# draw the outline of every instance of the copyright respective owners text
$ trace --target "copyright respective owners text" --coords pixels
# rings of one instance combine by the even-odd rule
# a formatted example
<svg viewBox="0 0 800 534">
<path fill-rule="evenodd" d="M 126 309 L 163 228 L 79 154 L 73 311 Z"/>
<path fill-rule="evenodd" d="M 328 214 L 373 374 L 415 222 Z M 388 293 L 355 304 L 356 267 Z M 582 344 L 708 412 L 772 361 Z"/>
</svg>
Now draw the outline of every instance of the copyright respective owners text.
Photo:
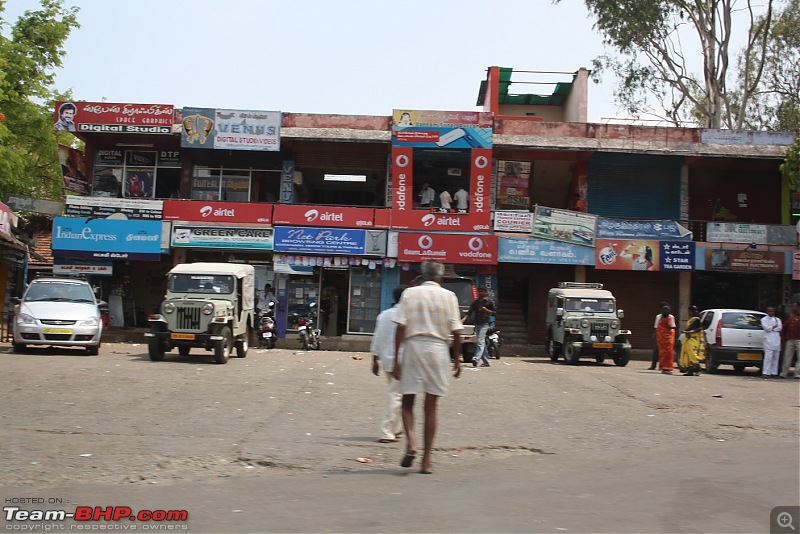
<svg viewBox="0 0 800 534">
<path fill-rule="evenodd" d="M 800 506 L 779 506 L 772 509 L 770 515 L 770 521 L 769 530 L 770 534 L 798 533 L 798 521 L 800 518 Z"/>
<path fill-rule="evenodd" d="M 165 531 L 169 532 L 182 531 L 189 531 L 189 510 L 163 508 L 151 509 L 138 509 L 130 506 L 86 503 L 79 503 L 68 498 L 52 497 L 4 497 L 2 513 L 3 521 L 3 531 L 12 532 L 92 531 L 96 532 L 117 531 Z"/>
</svg>

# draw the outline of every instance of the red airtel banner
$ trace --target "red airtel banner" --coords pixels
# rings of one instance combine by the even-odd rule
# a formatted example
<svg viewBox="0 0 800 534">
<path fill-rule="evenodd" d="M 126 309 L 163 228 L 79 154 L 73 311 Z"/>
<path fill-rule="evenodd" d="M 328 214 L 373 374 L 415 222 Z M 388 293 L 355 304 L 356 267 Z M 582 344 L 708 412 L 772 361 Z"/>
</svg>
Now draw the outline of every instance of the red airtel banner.
<svg viewBox="0 0 800 534">
<path fill-rule="evenodd" d="M 170 220 L 239 223 L 250 223 L 271 224 L 273 205 L 266 203 L 212 202 L 189 200 L 165 200 L 163 206 L 163 220 Z"/>
<path fill-rule="evenodd" d="M 352 207 L 276 204 L 273 213 L 273 225 L 300 226 L 339 227 L 352 228 L 375 228 L 375 209 Z"/>
<path fill-rule="evenodd" d="M 489 232 L 491 220 L 490 211 L 490 191 L 492 153 L 491 149 L 470 149 L 471 162 L 469 182 L 469 197 L 467 213 L 452 212 L 442 213 L 432 210 L 414 209 L 413 204 L 414 197 L 413 178 L 413 147 L 392 147 L 392 194 L 391 227 L 397 229 L 442 231 Z"/>
<path fill-rule="evenodd" d="M 496 236 L 453 234 L 399 233 L 398 238 L 398 261 L 422 262 L 426 260 L 433 259 L 446 263 L 461 264 L 474 264 L 497 265 L 497 240 Z"/>
</svg>

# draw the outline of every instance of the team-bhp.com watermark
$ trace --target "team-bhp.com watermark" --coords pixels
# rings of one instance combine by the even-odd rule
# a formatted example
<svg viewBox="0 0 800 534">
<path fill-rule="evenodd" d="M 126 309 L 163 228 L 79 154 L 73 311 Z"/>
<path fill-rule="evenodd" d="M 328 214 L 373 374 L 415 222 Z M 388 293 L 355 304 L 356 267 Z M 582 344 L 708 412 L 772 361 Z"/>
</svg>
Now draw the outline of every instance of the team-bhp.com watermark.
<svg viewBox="0 0 800 534">
<path fill-rule="evenodd" d="M 188 510 L 135 510 L 127 506 L 77 506 L 74 511 L 29 507 L 25 505 L 45 504 L 45 499 L 25 499 L 25 503 L 12 499 L 6 499 L 6 505 L 2 508 L 6 531 L 31 532 L 46 532 L 62 530 L 89 531 L 121 531 L 125 530 L 166 531 L 188 530 Z"/>
</svg>

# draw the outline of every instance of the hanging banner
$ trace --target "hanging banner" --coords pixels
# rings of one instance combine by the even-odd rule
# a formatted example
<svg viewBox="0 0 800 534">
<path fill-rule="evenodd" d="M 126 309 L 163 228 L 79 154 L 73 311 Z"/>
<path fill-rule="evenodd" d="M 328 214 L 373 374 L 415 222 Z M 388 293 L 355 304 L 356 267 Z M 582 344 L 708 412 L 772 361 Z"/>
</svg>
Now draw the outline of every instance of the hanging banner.
<svg viewBox="0 0 800 534">
<path fill-rule="evenodd" d="M 714 271 L 748 272 L 757 273 L 784 273 L 785 253 L 781 251 L 735 250 L 705 249 L 705 255 L 706 269 Z"/>
<path fill-rule="evenodd" d="M 624 270 L 647 271 L 658 271 L 660 266 L 659 259 L 659 242 L 654 240 L 619 240 L 597 239 L 596 246 L 596 257 L 595 268 L 602 270 Z"/>
<path fill-rule="evenodd" d="M 195 148 L 264 151 L 280 151 L 280 131 L 282 115 L 280 111 L 266 111 L 195 108 L 185 107 L 182 111 L 182 121 L 181 144 L 182 148 Z"/>
<path fill-rule="evenodd" d="M 758 224 L 736 223 L 724 223 L 708 222 L 706 228 L 706 242 L 744 243 L 748 244 L 752 243 L 765 245 L 769 242 L 768 237 L 767 225 Z"/>
<path fill-rule="evenodd" d="M 532 233 L 534 237 L 561 241 L 578 245 L 595 246 L 595 230 L 597 217 L 587 213 L 537 206 L 535 210 Z"/>
<path fill-rule="evenodd" d="M 493 120 L 491 112 L 426 111 L 414 110 L 393 110 L 392 142 L 393 146 L 421 147 L 434 148 L 491 148 Z"/>
<path fill-rule="evenodd" d="M 529 212 L 501 211 L 494 212 L 494 230 L 502 232 L 516 232 L 530 234 L 533 228 L 533 214 Z"/>
<path fill-rule="evenodd" d="M 555 264 L 578 265 L 595 265 L 594 249 L 587 247 L 549 240 L 545 240 L 533 238 L 512 238 L 498 237 L 498 262 L 513 263 Z"/>
<path fill-rule="evenodd" d="M 639 220 L 617 219 L 597 217 L 597 238 L 607 238 L 652 239 L 691 240 L 692 236 L 691 232 L 676 222 L 669 220 Z"/>
<path fill-rule="evenodd" d="M 690 241 L 661 241 L 659 244 L 660 251 L 659 258 L 659 270 L 664 271 L 695 271 L 695 243 Z"/>
<path fill-rule="evenodd" d="M 80 217 L 101 217 L 105 218 L 113 215 L 118 219 L 133 219 L 162 220 L 164 201 L 158 200 L 142 200 L 106 197 L 86 197 L 70 195 L 66 197 L 65 214 Z"/>
</svg>

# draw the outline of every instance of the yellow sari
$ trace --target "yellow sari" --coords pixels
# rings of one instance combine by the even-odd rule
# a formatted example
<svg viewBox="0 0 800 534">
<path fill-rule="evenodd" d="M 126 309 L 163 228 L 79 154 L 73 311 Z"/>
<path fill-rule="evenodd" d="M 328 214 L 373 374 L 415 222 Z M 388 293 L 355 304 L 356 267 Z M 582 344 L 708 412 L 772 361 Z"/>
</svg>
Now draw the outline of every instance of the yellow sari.
<svg viewBox="0 0 800 534">
<path fill-rule="evenodd" d="M 682 373 L 699 373 L 700 369 L 700 362 L 704 361 L 706 357 L 706 346 L 704 333 L 699 317 L 692 317 L 687 321 L 685 337 L 681 349 L 681 353 L 679 363 L 679 368 Z"/>
</svg>

